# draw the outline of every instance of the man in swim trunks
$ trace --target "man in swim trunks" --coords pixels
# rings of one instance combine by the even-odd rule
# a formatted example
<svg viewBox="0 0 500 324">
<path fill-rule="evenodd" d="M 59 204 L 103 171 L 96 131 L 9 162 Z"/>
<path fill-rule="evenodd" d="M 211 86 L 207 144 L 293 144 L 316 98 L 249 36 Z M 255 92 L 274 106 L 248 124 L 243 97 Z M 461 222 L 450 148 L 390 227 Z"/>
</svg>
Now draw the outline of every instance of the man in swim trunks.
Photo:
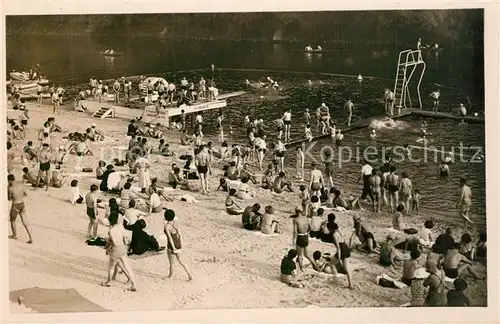
<svg viewBox="0 0 500 324">
<path fill-rule="evenodd" d="M 27 195 L 23 184 L 19 183 L 16 183 L 14 175 L 10 174 L 8 176 L 8 200 L 12 202 L 10 212 L 10 219 L 12 234 L 9 238 L 13 239 L 17 239 L 17 235 L 16 220 L 19 214 L 21 221 L 27 232 L 29 240 L 26 242 L 29 244 L 33 243 L 31 232 L 27 220 L 27 214 L 24 199 Z"/>
<path fill-rule="evenodd" d="M 40 182 L 42 176 L 45 175 L 46 179 L 51 179 L 51 162 L 53 158 L 52 154 L 50 150 L 49 145 L 48 143 L 44 143 L 42 146 L 38 155 L 39 166 L 39 170 L 37 178 L 36 184 L 34 187 L 34 191 L 39 186 Z M 46 180 L 46 191 L 48 191 L 50 181 Z"/>
<path fill-rule="evenodd" d="M 98 215 L 97 190 L 100 188 L 95 184 L 90 185 L 90 192 L 87 193 L 85 197 L 86 207 L 86 213 L 89 218 L 88 233 L 88 239 L 97 238 L 98 225 L 98 221 L 97 217 Z"/>
<path fill-rule="evenodd" d="M 283 189 L 287 189 L 291 192 L 293 192 L 292 186 L 291 182 L 286 180 L 284 172 L 280 172 L 278 176 L 274 181 L 274 183 L 273 187 L 275 192 L 279 194 L 280 194 L 285 190 Z"/>
<path fill-rule="evenodd" d="M 52 173 L 52 177 L 50 180 L 50 185 L 55 188 L 60 188 L 64 185 L 65 181 L 67 178 L 65 171 L 61 171 L 59 166 L 56 166 L 55 170 Z"/>
<path fill-rule="evenodd" d="M 296 244 L 296 249 L 298 253 L 297 262 L 298 260 L 300 270 L 303 271 L 303 257 L 305 256 L 313 266 L 314 270 L 318 268 L 316 263 L 309 253 L 308 244 L 309 246 L 309 231 L 310 227 L 308 218 L 304 214 L 300 207 L 295 207 L 295 214 L 290 217 L 293 219 L 293 240 L 292 244 Z"/>
<path fill-rule="evenodd" d="M 395 95 L 391 90 L 387 89 L 386 88 L 384 98 L 385 96 L 385 107 L 386 115 L 388 115 L 392 117 L 394 113 L 394 107 Z"/>
<path fill-rule="evenodd" d="M 396 168 L 395 166 L 391 166 L 389 171 L 390 171 L 385 184 L 386 184 L 386 189 L 388 194 L 389 202 L 389 211 L 394 214 L 396 206 L 399 204 L 399 193 L 398 195 L 399 187 L 399 177 L 396 173 L 395 175 Z"/>
<path fill-rule="evenodd" d="M 443 269 L 447 277 L 451 279 L 455 279 L 462 276 L 463 273 L 467 271 L 476 279 L 480 279 L 480 276 L 476 273 L 472 267 L 472 262 L 463 255 L 459 253 L 460 243 L 455 243 L 448 250 L 444 258 L 443 263 Z"/>
<path fill-rule="evenodd" d="M 352 114 L 354 109 L 354 105 L 351 99 L 347 99 L 349 100 L 345 103 L 344 108 L 348 115 L 348 127 L 352 126 L 351 125 Z"/>
<path fill-rule="evenodd" d="M 284 123 L 285 137 L 285 142 L 290 141 L 291 141 L 290 133 L 291 127 L 291 110 L 290 108 L 284 113 L 282 118 Z"/>
<path fill-rule="evenodd" d="M 467 184 L 467 180 L 463 176 L 460 180 L 461 190 L 461 192 L 459 200 L 457 203 L 457 207 L 459 210 L 459 215 L 464 219 L 465 223 L 465 229 L 467 229 L 467 226 L 471 223 L 472 223 L 468 216 L 469 209 L 471 205 L 471 201 L 472 195 L 470 187 Z"/>
<path fill-rule="evenodd" d="M 257 203 L 252 206 L 249 206 L 245 208 L 243 213 L 242 216 L 242 220 L 243 228 L 249 230 L 254 230 L 256 229 L 260 219 L 262 215 L 261 215 L 259 211 L 261 206 Z"/>
<path fill-rule="evenodd" d="M 430 95 L 433 99 L 433 111 L 434 113 L 438 112 L 439 101 L 440 95 L 440 90 L 438 89 L 430 94 Z"/>
<path fill-rule="evenodd" d="M 7 171 L 10 175 L 13 171 L 13 161 L 15 157 L 15 153 L 14 152 L 12 143 L 9 140 L 7 143 Z"/>
<path fill-rule="evenodd" d="M 316 165 L 317 164 L 313 163 L 311 164 L 312 170 L 310 175 L 311 177 L 309 186 L 311 190 L 311 195 L 316 195 L 314 196 L 320 197 L 321 195 L 321 188 L 324 187 L 324 181 L 323 176 L 320 170 L 318 170 Z"/>
<path fill-rule="evenodd" d="M 208 153 L 208 150 L 205 144 L 200 147 L 200 152 L 196 155 L 195 160 L 198 172 L 200 176 L 200 179 L 202 188 L 202 192 L 203 194 L 207 194 L 210 192 L 208 188 L 208 182 L 207 175 L 209 170 L 210 156 Z"/>
<path fill-rule="evenodd" d="M 37 178 L 33 173 L 29 171 L 28 167 L 24 167 L 22 171 L 23 171 L 22 181 L 24 184 L 24 182 L 28 183 L 33 186 L 36 185 Z M 40 182 L 40 183 L 39 187 L 43 187 L 45 183 L 45 179 L 42 178 Z"/>
<path fill-rule="evenodd" d="M 369 188 L 369 194 L 372 201 L 373 208 L 375 213 L 379 213 L 381 204 L 380 198 L 381 194 L 381 187 L 380 189 L 381 180 L 380 176 L 377 173 L 377 169 L 373 168 L 375 169 L 372 169 L 372 174 L 369 178 L 368 180 Z"/>
</svg>

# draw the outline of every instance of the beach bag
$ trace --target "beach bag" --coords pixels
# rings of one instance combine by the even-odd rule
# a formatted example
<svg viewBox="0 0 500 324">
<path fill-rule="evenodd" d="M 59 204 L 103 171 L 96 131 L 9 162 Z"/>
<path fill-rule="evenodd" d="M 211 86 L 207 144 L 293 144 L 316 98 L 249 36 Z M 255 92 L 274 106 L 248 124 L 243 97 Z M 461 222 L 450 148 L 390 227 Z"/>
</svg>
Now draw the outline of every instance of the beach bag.
<svg viewBox="0 0 500 324">
<path fill-rule="evenodd" d="M 79 196 L 79 197 L 75 202 L 79 204 L 82 204 L 84 200 L 85 199 L 81 196 Z"/>
<path fill-rule="evenodd" d="M 89 167 L 84 167 L 86 168 L 82 168 L 82 172 L 84 172 L 88 173 L 93 172 L 93 168 Z"/>
<path fill-rule="evenodd" d="M 380 278 L 378 282 L 379 285 L 383 287 L 390 288 L 396 288 L 396 286 L 394 282 L 390 280 L 384 278 Z"/>
</svg>

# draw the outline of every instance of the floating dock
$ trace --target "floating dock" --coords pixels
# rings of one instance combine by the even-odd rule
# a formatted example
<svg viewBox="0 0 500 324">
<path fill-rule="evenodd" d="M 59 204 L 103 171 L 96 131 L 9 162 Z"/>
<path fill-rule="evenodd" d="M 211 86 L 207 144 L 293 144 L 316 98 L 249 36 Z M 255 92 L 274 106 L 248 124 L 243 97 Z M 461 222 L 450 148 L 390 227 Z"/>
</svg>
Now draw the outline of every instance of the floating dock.
<svg viewBox="0 0 500 324">
<path fill-rule="evenodd" d="M 458 120 L 462 120 L 466 122 L 477 123 L 484 123 L 484 118 L 480 117 L 470 116 L 463 116 L 440 112 L 434 113 L 431 111 L 420 109 L 402 109 L 400 114 L 393 116 L 392 119 L 398 119 L 412 115 L 433 118 L 437 118 Z M 340 130 L 343 134 L 362 129 L 368 127 L 374 119 L 375 120 L 380 119 L 380 117 L 370 117 L 372 118 L 367 118 L 360 121 L 351 126 Z M 296 140 L 286 144 L 284 144 L 288 147 L 296 146 L 309 141 L 304 138 L 302 139 Z M 326 134 L 313 137 L 312 141 L 317 141 L 322 139 L 331 137 L 331 134 Z"/>
</svg>

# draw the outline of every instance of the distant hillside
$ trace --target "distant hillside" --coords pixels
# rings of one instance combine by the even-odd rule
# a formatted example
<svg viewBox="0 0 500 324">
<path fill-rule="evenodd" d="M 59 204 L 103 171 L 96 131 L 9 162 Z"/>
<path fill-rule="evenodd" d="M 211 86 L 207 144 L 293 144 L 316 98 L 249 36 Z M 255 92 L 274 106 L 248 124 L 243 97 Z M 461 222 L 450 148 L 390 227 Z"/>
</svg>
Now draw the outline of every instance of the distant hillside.
<svg viewBox="0 0 500 324">
<path fill-rule="evenodd" d="M 418 37 L 423 37 L 425 42 L 454 46 L 481 47 L 483 40 L 483 10 L 474 9 L 470 10 L 379 11 L 323 12 L 249 13 L 181 14 L 115 15 L 6 16 L 7 35 L 41 33 L 119 35 L 198 38 L 203 39 L 222 39 L 235 40 L 316 43 L 380 43 L 387 44 L 408 43 L 413 44 Z"/>
</svg>

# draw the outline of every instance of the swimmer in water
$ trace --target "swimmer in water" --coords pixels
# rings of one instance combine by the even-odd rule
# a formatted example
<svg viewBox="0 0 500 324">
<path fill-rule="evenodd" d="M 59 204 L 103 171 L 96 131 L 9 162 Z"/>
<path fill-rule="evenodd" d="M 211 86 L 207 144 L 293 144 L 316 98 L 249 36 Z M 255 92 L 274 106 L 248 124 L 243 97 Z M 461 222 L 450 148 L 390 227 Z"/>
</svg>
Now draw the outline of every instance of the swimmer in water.
<svg viewBox="0 0 500 324">
<path fill-rule="evenodd" d="M 451 174 L 450 173 L 449 165 L 443 160 L 440 164 L 438 168 L 438 173 L 439 177 L 447 177 Z"/>
<path fill-rule="evenodd" d="M 407 157 L 411 157 L 411 152 L 408 144 L 405 144 L 404 147 L 405 154 Z"/>
<path fill-rule="evenodd" d="M 428 138 L 427 140 L 426 135 L 422 134 L 420 138 L 416 140 L 416 142 L 425 144 L 426 143 L 428 142 Z"/>
<path fill-rule="evenodd" d="M 427 127 L 427 123 L 424 119 L 424 121 L 422 121 L 421 126 L 423 128 Z"/>
<path fill-rule="evenodd" d="M 375 139 L 377 137 L 376 130 L 374 129 L 372 129 L 370 136 L 371 139 Z"/>
<path fill-rule="evenodd" d="M 462 119 L 460 123 L 457 125 L 462 126 L 467 126 L 468 124 Z"/>
</svg>

